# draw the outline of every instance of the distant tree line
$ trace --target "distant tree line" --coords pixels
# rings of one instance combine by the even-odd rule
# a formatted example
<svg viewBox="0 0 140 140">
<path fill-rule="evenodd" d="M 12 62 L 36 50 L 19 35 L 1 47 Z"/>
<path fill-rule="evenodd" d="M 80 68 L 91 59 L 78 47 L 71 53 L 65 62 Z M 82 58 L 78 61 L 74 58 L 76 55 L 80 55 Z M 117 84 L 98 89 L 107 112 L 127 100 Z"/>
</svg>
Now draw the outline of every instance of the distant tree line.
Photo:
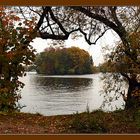
<svg viewBox="0 0 140 140">
<path fill-rule="evenodd" d="M 58 47 L 56 48 L 50 47 L 48 48 L 47 48 L 42 52 L 38 54 L 37 54 L 35 63 L 35 67 L 34 68 L 36 69 L 37 73 L 42 74 L 52 75 L 59 74 L 57 75 L 74 74 L 89 74 L 93 73 L 93 63 L 92 56 L 90 56 L 88 52 L 84 50 L 77 47 L 66 48 L 62 48 Z"/>
<path fill-rule="evenodd" d="M 110 66 L 110 63 L 105 61 L 105 62 L 102 63 L 97 66 L 94 67 L 95 70 L 93 70 L 97 73 L 100 72 L 104 73 L 109 72 L 114 72 L 112 71 L 111 70 L 109 66 Z"/>
</svg>

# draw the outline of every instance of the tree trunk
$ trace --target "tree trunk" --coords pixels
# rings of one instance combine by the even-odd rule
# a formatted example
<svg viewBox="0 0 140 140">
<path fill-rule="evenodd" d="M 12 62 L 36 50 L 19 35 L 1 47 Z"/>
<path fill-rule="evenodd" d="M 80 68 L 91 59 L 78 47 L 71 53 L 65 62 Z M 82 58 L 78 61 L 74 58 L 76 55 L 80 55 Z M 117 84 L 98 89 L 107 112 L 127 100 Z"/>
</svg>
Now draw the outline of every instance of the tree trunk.
<svg viewBox="0 0 140 140">
<path fill-rule="evenodd" d="M 138 82 L 134 79 L 130 79 L 129 82 L 129 86 L 128 91 L 127 98 L 125 106 L 125 109 L 136 108 L 140 106 L 140 83 Z"/>
</svg>

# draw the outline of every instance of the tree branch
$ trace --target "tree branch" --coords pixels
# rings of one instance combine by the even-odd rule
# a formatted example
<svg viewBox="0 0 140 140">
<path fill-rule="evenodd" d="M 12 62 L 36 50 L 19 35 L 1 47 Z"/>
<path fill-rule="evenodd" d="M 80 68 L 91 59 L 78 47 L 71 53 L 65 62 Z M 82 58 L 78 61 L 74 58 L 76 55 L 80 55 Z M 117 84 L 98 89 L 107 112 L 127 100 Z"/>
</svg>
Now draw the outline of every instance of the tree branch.
<svg viewBox="0 0 140 140">
<path fill-rule="evenodd" d="M 98 36 L 94 42 L 91 42 L 89 37 L 88 39 L 87 37 L 87 33 L 86 33 L 80 29 L 79 30 L 84 36 L 87 43 L 90 45 L 94 44 L 95 45 L 100 38 L 106 33 L 106 31 L 110 29 L 111 28 L 108 28 L 103 31 L 105 32 L 100 33 L 102 34 Z"/>
<path fill-rule="evenodd" d="M 55 34 L 50 24 L 49 19 L 49 15 L 47 15 L 46 18 L 48 25 L 49 26 L 52 33 L 53 34 Z"/>
<path fill-rule="evenodd" d="M 109 8 L 111 12 L 112 15 L 111 15 L 118 27 L 122 27 L 122 25 L 118 18 L 116 14 L 116 11 L 117 7 L 115 5 L 114 7 L 110 6 Z"/>
<path fill-rule="evenodd" d="M 47 12 L 48 14 L 48 7 L 44 7 L 46 8 L 43 8 L 43 13 L 41 15 L 36 27 L 37 30 L 39 30 L 39 29 L 43 23 L 44 19 L 46 15 Z"/>
<path fill-rule="evenodd" d="M 108 19 L 103 17 L 102 15 L 95 14 L 84 8 L 80 6 L 72 6 L 69 8 L 71 8 L 84 14 L 89 17 L 97 20 L 103 23 L 114 30 L 114 31 L 118 33 L 119 32 L 120 32 L 118 28 L 118 26 L 117 26 L 112 22 Z"/>
<path fill-rule="evenodd" d="M 46 32 L 42 33 L 43 32 L 39 32 L 40 37 L 43 39 L 49 39 L 60 40 L 64 40 L 68 39 L 69 35 L 59 35 L 61 34 L 58 35 L 50 34 Z"/>
<path fill-rule="evenodd" d="M 126 73 L 122 73 L 121 71 L 121 75 L 125 77 L 125 79 L 126 77 L 129 82 L 131 80 L 127 74 Z"/>
<path fill-rule="evenodd" d="M 51 7 L 48 7 L 48 10 L 53 21 L 55 21 L 58 25 L 63 33 L 66 35 L 68 34 L 68 33 L 62 25 L 62 24 L 54 15 L 52 11 Z"/>
<path fill-rule="evenodd" d="M 39 13 L 35 10 L 33 10 L 30 6 L 26 6 L 30 9 L 29 10 L 35 13 L 40 16 L 42 15 Z"/>
</svg>

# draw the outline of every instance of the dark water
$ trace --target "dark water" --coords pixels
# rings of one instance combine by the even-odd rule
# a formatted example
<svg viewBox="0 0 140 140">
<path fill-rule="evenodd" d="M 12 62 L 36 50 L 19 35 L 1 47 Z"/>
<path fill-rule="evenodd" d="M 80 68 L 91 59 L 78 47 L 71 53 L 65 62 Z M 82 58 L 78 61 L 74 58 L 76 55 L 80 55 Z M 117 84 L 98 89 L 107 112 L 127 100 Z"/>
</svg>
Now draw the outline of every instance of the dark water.
<svg viewBox="0 0 140 140">
<path fill-rule="evenodd" d="M 27 76 L 21 79 L 21 81 L 25 83 L 25 87 L 22 90 L 22 99 L 20 100 L 20 104 L 27 106 L 25 107 L 20 111 L 24 112 L 37 113 L 37 112 L 47 116 L 53 115 L 70 114 L 76 113 L 77 111 L 80 112 L 86 111 L 87 106 L 89 107 L 90 111 L 92 111 L 100 108 L 102 104 L 103 100 L 103 95 L 101 95 L 100 91 L 102 88 L 103 83 L 100 79 L 101 74 L 82 75 L 78 76 L 77 75 L 73 76 L 50 76 L 40 75 L 33 73 L 27 73 Z M 122 103 L 122 100 L 117 101 L 114 106 L 121 107 Z M 102 109 L 108 111 L 110 110 L 109 106 Z"/>
</svg>

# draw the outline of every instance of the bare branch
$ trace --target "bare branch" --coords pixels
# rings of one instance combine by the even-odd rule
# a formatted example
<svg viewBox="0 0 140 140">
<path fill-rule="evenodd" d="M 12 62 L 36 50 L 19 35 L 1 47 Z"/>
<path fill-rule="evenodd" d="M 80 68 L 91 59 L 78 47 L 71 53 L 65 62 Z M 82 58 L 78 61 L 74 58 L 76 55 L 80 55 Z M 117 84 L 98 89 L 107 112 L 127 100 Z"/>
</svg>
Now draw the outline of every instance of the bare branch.
<svg viewBox="0 0 140 140">
<path fill-rule="evenodd" d="M 131 80 L 129 76 L 125 73 L 120 72 L 122 73 L 120 74 L 125 77 L 125 79 L 126 77 L 128 81 Z"/>
<path fill-rule="evenodd" d="M 91 18 L 95 19 L 103 23 L 114 30 L 115 32 L 120 33 L 119 28 L 118 30 L 118 26 L 117 26 L 112 22 L 108 19 L 103 17 L 103 16 L 96 14 L 95 14 L 84 8 L 79 6 L 71 6 L 71 8 L 77 11 L 81 12 L 87 16 Z"/>
<path fill-rule="evenodd" d="M 118 18 L 116 14 L 116 11 L 117 7 L 115 5 L 114 7 L 110 6 L 109 8 L 111 12 L 111 15 L 118 27 L 122 27 L 122 25 Z"/>
<path fill-rule="evenodd" d="M 30 6 L 26 6 L 30 9 L 29 10 L 35 13 L 40 16 L 42 15 L 39 13 L 35 10 L 33 10 Z"/>
<path fill-rule="evenodd" d="M 90 38 L 91 37 L 87 38 L 87 32 L 86 34 L 83 30 L 82 32 L 82 29 L 79 29 L 80 32 L 84 35 L 85 39 L 89 45 L 95 44 L 93 45 L 95 45 L 100 38 L 106 33 L 106 31 L 110 29 L 111 28 L 108 28 L 104 30 L 101 34 L 101 35 L 98 36 L 94 42 L 92 42 L 91 43 Z"/>
<path fill-rule="evenodd" d="M 64 34 L 67 35 L 68 33 L 62 25 L 62 24 L 54 15 L 50 6 L 49 8 L 48 6 L 48 10 L 53 21 L 54 20 L 56 22 Z"/>
<path fill-rule="evenodd" d="M 51 26 L 49 20 L 50 22 L 49 17 L 49 15 L 47 15 L 45 16 L 47 21 L 48 25 L 49 26 L 52 33 L 53 34 L 55 34 Z"/>
<path fill-rule="evenodd" d="M 68 39 L 69 35 L 58 35 L 50 34 L 46 32 L 45 33 L 39 32 L 40 37 L 43 39 L 51 39 L 60 40 L 64 40 Z"/>
<path fill-rule="evenodd" d="M 26 19 L 26 18 L 23 11 L 21 7 L 19 7 L 20 12 L 22 15 L 24 19 L 25 21 Z"/>
<path fill-rule="evenodd" d="M 46 8 L 43 8 L 43 11 L 37 24 L 36 29 L 39 30 L 39 29 L 43 23 L 45 17 L 48 12 L 48 7 L 44 7 Z"/>
</svg>

